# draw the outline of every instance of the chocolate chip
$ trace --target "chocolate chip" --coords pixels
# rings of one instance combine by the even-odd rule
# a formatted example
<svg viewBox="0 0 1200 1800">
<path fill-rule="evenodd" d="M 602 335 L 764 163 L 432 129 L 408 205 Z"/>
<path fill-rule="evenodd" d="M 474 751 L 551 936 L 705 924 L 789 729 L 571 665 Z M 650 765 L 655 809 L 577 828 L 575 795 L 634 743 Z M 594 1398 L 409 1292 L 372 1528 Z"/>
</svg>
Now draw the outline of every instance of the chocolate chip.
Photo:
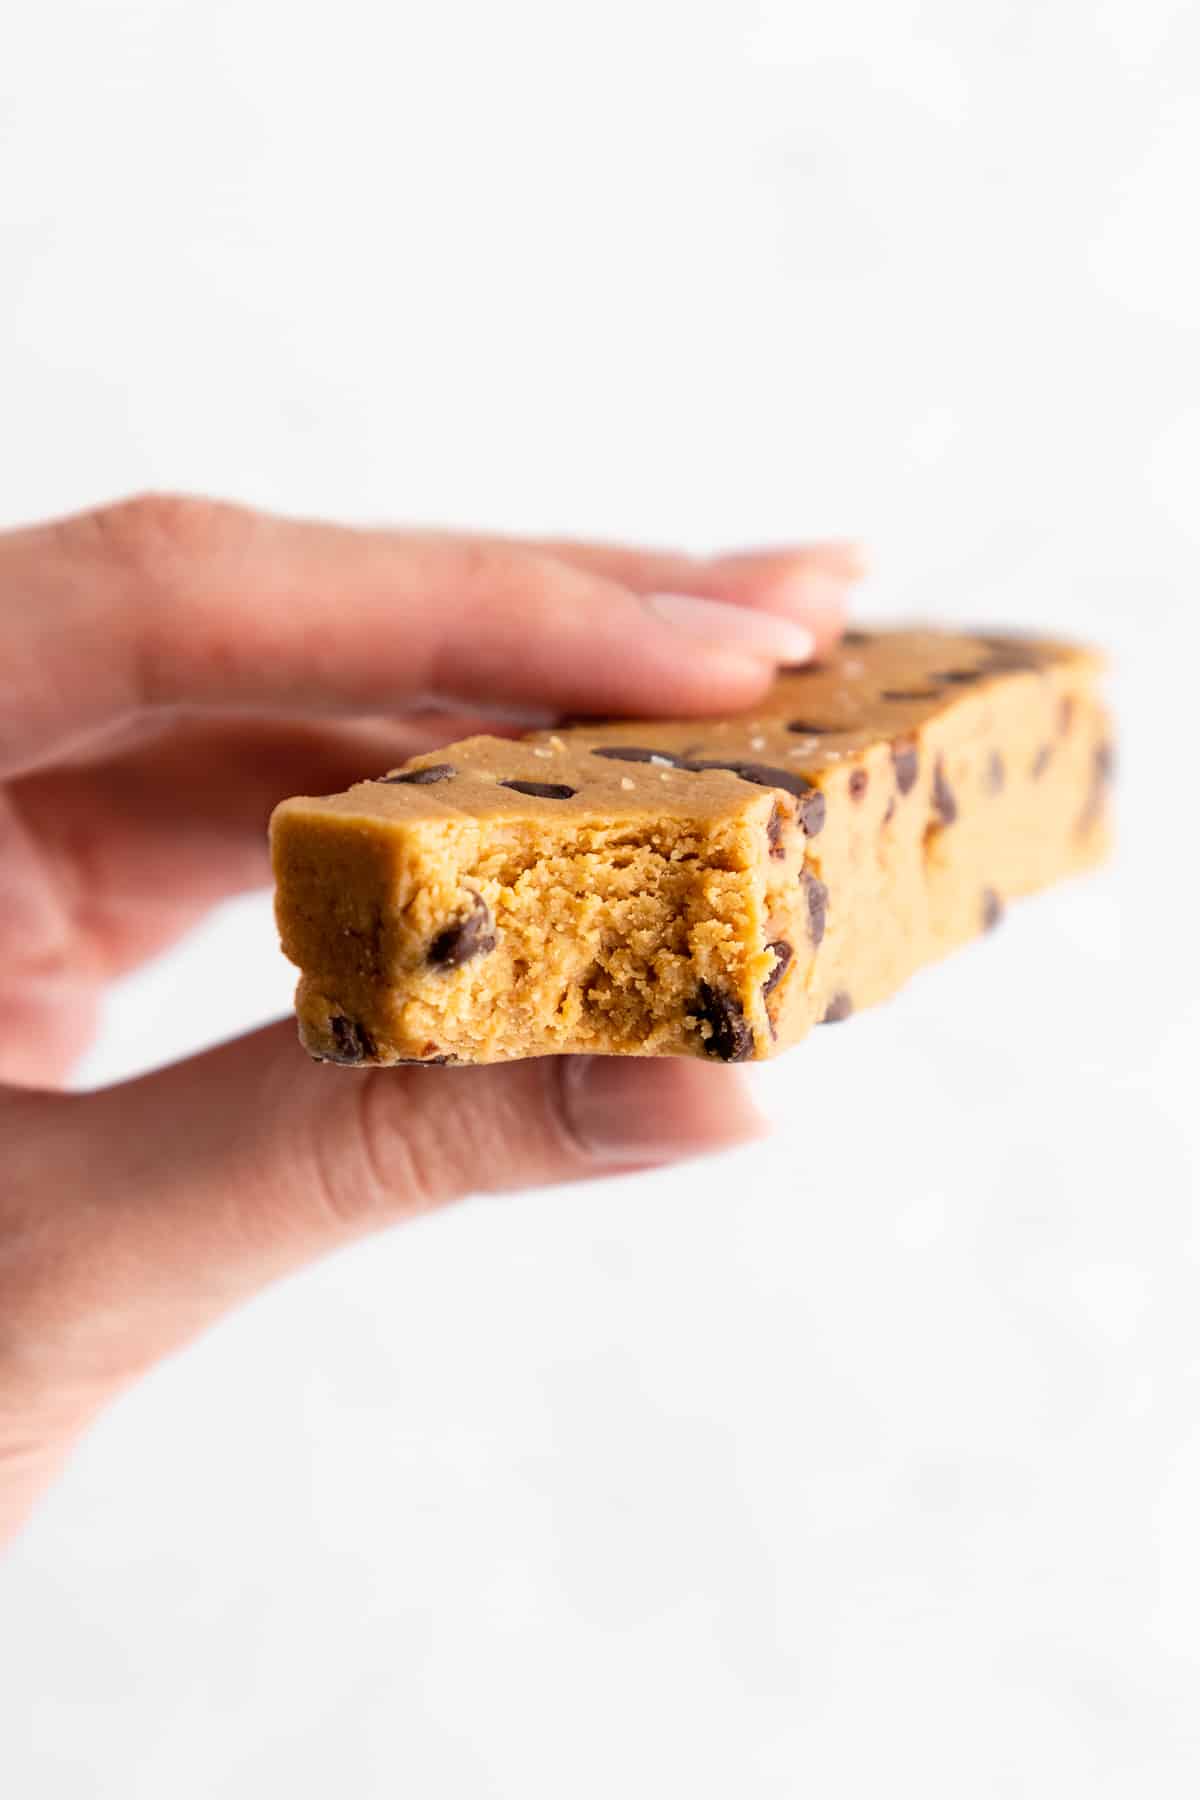
<svg viewBox="0 0 1200 1800">
<path fill-rule="evenodd" d="M 814 723 L 804 719 L 795 719 L 788 722 L 787 731 L 802 735 L 823 735 L 835 732 L 842 728 L 832 725 Z"/>
<path fill-rule="evenodd" d="M 448 967 L 459 966 L 476 956 L 494 950 L 496 942 L 494 923 L 489 908 L 481 896 L 475 893 L 472 897 L 472 910 L 463 920 L 455 922 L 440 932 L 430 945 L 427 959 L 432 964 Z"/>
<path fill-rule="evenodd" d="M 370 1035 L 361 1024 L 343 1015 L 330 1015 L 329 1029 L 334 1045 L 334 1054 L 325 1059 L 346 1065 L 356 1064 L 375 1057 L 376 1047 Z"/>
<path fill-rule="evenodd" d="M 982 893 L 981 906 L 983 931 L 991 931 L 1001 922 L 1004 910 L 1003 903 L 998 893 L 993 888 L 985 888 Z"/>
<path fill-rule="evenodd" d="M 982 679 L 987 671 L 982 668 L 972 668 L 970 669 L 954 669 L 938 672 L 932 677 L 936 681 L 947 684 L 968 684 L 976 682 Z"/>
<path fill-rule="evenodd" d="M 753 762 L 708 759 L 679 765 L 693 771 L 724 769 L 753 784 L 769 788 L 779 788 L 799 798 L 796 816 L 809 837 L 817 836 L 825 823 L 826 807 L 824 795 L 802 776 L 793 771 Z"/>
<path fill-rule="evenodd" d="M 915 688 L 913 689 L 887 689 L 881 691 L 881 699 L 891 702 L 899 702 L 933 700 L 940 697 L 938 690 L 927 688 L 923 689 Z"/>
<path fill-rule="evenodd" d="M 1014 634 L 992 633 L 994 634 L 980 634 L 977 641 L 996 657 L 1007 657 L 1033 663 L 1041 663 L 1043 654 L 1037 645 Z"/>
<path fill-rule="evenodd" d="M 684 766 L 682 759 L 667 751 L 643 747 L 622 745 L 593 747 L 591 754 L 604 758 L 633 763 L 649 763 L 672 767 Z"/>
<path fill-rule="evenodd" d="M 561 800 L 572 797 L 578 790 L 565 784 L 549 783 L 515 779 L 502 781 L 498 784 L 527 796 Z"/>
<path fill-rule="evenodd" d="M 450 1055 L 437 1055 L 429 1057 L 418 1058 L 412 1057 L 403 1057 L 395 1059 L 395 1066 L 411 1066 L 416 1067 L 443 1066 L 455 1064 L 458 1060 Z"/>
<path fill-rule="evenodd" d="M 822 830 L 826 816 L 826 803 L 824 795 L 820 790 L 814 789 L 810 795 L 802 799 L 797 810 L 797 815 L 808 837 L 815 837 Z"/>
<path fill-rule="evenodd" d="M 1058 727 L 1060 735 L 1066 736 L 1070 731 L 1073 721 L 1075 710 L 1075 699 L 1073 695 L 1068 694 L 1061 696 L 1058 714 Z"/>
<path fill-rule="evenodd" d="M 806 676 L 827 673 L 829 668 L 828 664 L 817 662 L 812 662 L 804 664 L 782 665 L 779 673 L 792 676 Z"/>
<path fill-rule="evenodd" d="M 986 768 L 986 785 L 989 792 L 997 794 L 1003 790 L 1005 783 L 1005 766 L 1003 758 L 999 751 L 993 750 L 990 754 Z"/>
<path fill-rule="evenodd" d="M 850 776 L 848 786 L 850 796 L 853 801 L 861 801 L 868 788 L 869 778 L 867 770 L 859 768 L 853 771 Z"/>
<path fill-rule="evenodd" d="M 1111 781 L 1115 772 L 1115 754 L 1113 746 L 1105 741 L 1093 747 L 1092 778 L 1088 796 L 1078 826 L 1079 831 L 1088 832 L 1101 816 L 1104 808 L 1104 791 Z"/>
<path fill-rule="evenodd" d="M 1051 760 L 1054 748 L 1048 744 L 1039 748 L 1031 765 L 1031 778 L 1036 781 L 1044 774 Z"/>
<path fill-rule="evenodd" d="M 1044 658 L 1031 646 L 1015 639 L 982 636 L 979 641 L 990 653 L 983 666 L 987 672 L 1020 672 L 1037 671 L 1042 668 Z"/>
<path fill-rule="evenodd" d="M 865 645 L 871 642 L 873 634 L 862 630 L 848 630 L 843 633 L 842 642 L 847 645 L 856 647 Z"/>
<path fill-rule="evenodd" d="M 728 770 L 742 779 L 763 787 L 776 787 L 801 797 L 813 791 L 811 782 L 793 771 L 748 761 L 715 759 L 691 760 L 684 766 L 694 772 L 709 770 Z"/>
<path fill-rule="evenodd" d="M 791 945 L 782 939 L 768 943 L 767 948 L 776 954 L 776 964 L 762 986 L 762 991 L 764 998 L 770 995 L 782 978 L 793 956 Z"/>
<path fill-rule="evenodd" d="M 782 843 L 784 814 L 777 802 L 773 807 L 767 826 L 767 837 L 770 848 L 769 853 L 772 858 L 782 859 L 786 857 L 786 849 Z"/>
<path fill-rule="evenodd" d="M 820 946 L 825 933 L 828 904 L 828 889 L 822 881 L 806 869 L 801 873 L 800 882 L 806 898 L 810 933 L 814 947 Z"/>
<path fill-rule="evenodd" d="M 957 800 L 946 778 L 942 760 L 940 756 L 936 761 L 932 791 L 932 803 L 934 812 L 941 825 L 948 826 L 954 823 L 958 815 Z"/>
<path fill-rule="evenodd" d="M 711 1026 L 711 1034 L 703 1043 L 704 1053 L 725 1062 L 739 1062 L 751 1058 L 754 1047 L 753 1033 L 737 1000 L 702 981 L 699 986 L 694 1016 Z"/>
<path fill-rule="evenodd" d="M 391 784 L 424 785 L 440 782 L 454 777 L 459 771 L 452 765 L 443 763 L 430 765 L 406 772 L 388 775 L 379 779 L 382 783 Z"/>
<path fill-rule="evenodd" d="M 896 778 L 897 786 L 901 795 L 907 795 L 917 782 L 919 771 L 919 756 L 915 741 L 910 738 L 898 738 L 892 742 L 891 752 Z"/>
<path fill-rule="evenodd" d="M 844 989 L 834 994 L 828 1004 L 820 1023 L 827 1024 L 841 1022 L 850 1017 L 853 1011 L 853 1005 L 851 997 Z"/>
</svg>

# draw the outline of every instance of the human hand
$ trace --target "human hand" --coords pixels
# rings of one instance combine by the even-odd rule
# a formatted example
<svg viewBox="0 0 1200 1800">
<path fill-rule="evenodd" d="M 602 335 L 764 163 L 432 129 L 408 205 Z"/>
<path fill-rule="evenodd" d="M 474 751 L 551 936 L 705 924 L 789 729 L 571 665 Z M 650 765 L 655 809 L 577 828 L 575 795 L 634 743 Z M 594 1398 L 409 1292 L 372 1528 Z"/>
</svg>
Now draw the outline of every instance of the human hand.
<svg viewBox="0 0 1200 1800">
<path fill-rule="evenodd" d="M 800 662 L 835 638 L 858 557 L 840 545 L 705 560 L 610 547 L 345 528 L 273 518 L 203 500 L 149 497 L 0 537 L 0 1079 L 0 1424 L 0 1538 L 15 1528 L 83 1429 L 114 1394 L 257 1288 L 338 1244 L 455 1197 L 612 1173 L 727 1147 L 760 1128 L 735 1071 L 689 1061 L 559 1057 L 484 1069 L 345 1071 L 309 1063 L 286 1021 L 141 1079 L 82 1096 L 58 1091 L 91 1036 L 104 984 L 170 944 L 223 897 L 267 880 L 266 820 L 287 793 L 331 791 L 452 737 L 552 721 L 562 713 L 696 714 L 751 706 L 780 662 Z"/>
</svg>

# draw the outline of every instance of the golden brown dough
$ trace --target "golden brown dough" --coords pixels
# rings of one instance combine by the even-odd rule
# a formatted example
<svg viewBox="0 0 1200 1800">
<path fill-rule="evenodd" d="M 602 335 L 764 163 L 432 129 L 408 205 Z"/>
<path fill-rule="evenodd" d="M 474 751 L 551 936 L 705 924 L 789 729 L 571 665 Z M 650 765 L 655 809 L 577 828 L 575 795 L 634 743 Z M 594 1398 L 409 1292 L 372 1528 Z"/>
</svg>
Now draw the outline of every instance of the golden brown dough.
<svg viewBox="0 0 1200 1800">
<path fill-rule="evenodd" d="M 278 919 L 284 950 L 302 971 L 296 999 L 302 1039 L 312 1055 L 341 1063 L 480 1062 L 563 1052 L 762 1058 L 893 993 L 916 968 L 997 924 L 1007 901 L 1098 861 L 1106 850 L 1112 726 L 1096 690 L 1101 663 L 1093 652 L 1045 640 L 917 630 L 849 633 L 825 664 L 782 673 L 756 714 L 729 721 L 587 723 L 518 740 L 470 738 L 336 796 L 285 800 L 271 819 Z"/>
</svg>

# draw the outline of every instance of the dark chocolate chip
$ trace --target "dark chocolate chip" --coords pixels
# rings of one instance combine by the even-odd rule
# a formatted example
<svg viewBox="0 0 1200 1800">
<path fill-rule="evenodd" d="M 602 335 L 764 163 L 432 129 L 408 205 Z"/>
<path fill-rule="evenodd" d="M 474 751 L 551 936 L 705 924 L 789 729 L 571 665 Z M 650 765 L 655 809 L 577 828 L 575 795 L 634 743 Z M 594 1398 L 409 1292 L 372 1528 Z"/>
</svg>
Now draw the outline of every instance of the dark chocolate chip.
<svg viewBox="0 0 1200 1800">
<path fill-rule="evenodd" d="M 845 645 L 854 646 L 862 646 L 871 642 L 873 634 L 866 631 L 857 630 L 848 630 L 843 634 L 842 641 Z"/>
<path fill-rule="evenodd" d="M 782 978 L 793 956 L 791 945 L 782 939 L 768 943 L 767 948 L 776 954 L 775 966 L 763 984 L 762 991 L 764 998 L 770 995 Z"/>
<path fill-rule="evenodd" d="M 782 665 L 780 669 L 780 673 L 791 676 L 803 676 L 827 673 L 830 665 L 818 662 L 811 662 L 804 664 Z"/>
<path fill-rule="evenodd" d="M 350 1066 L 375 1057 L 376 1047 L 370 1035 L 361 1024 L 343 1015 L 330 1015 L 329 1029 L 334 1045 L 334 1054 L 325 1059 Z"/>
<path fill-rule="evenodd" d="M 410 1066 L 415 1067 L 444 1066 L 456 1063 L 457 1059 L 449 1055 L 436 1055 L 431 1057 L 417 1058 L 403 1057 L 395 1059 L 395 1066 Z"/>
<path fill-rule="evenodd" d="M 991 931 L 1001 922 L 1004 910 L 1003 903 L 998 893 L 993 888 L 985 888 L 982 894 L 981 907 L 983 931 Z"/>
<path fill-rule="evenodd" d="M 939 756 L 936 763 L 932 791 L 933 810 L 940 824 L 946 826 L 953 824 L 957 818 L 958 810 L 956 798 L 946 778 L 942 760 Z"/>
<path fill-rule="evenodd" d="M 907 795 L 916 784 L 919 772 L 919 756 L 915 741 L 907 738 L 898 738 L 892 742 L 891 751 L 898 789 L 901 795 Z"/>
<path fill-rule="evenodd" d="M 814 947 L 820 946 L 825 933 L 828 904 L 828 889 L 820 879 L 806 869 L 801 873 L 800 883 L 806 897 L 810 934 Z"/>
<path fill-rule="evenodd" d="M 933 700 L 940 697 L 938 690 L 930 688 L 915 689 L 887 689 L 881 691 L 881 699 L 891 702 L 899 702 Z"/>
<path fill-rule="evenodd" d="M 1039 671 L 1043 666 L 1044 658 L 1035 648 L 1016 639 L 1008 639 L 1001 637 L 982 637 L 978 640 L 990 653 L 983 666 L 986 671 L 998 673 Z"/>
<path fill-rule="evenodd" d="M 1044 666 L 1040 660 L 1032 656 L 1015 653 L 1011 655 L 997 656 L 990 658 L 987 667 L 989 673 L 1004 674 L 1034 672 L 1039 674 Z"/>
<path fill-rule="evenodd" d="M 1061 696 L 1058 714 L 1058 728 L 1061 735 L 1067 735 L 1070 731 L 1073 721 L 1075 710 L 1075 697 L 1068 694 Z"/>
<path fill-rule="evenodd" d="M 826 803 L 824 795 L 820 790 L 814 789 L 811 794 L 801 800 L 797 810 L 797 815 L 808 837 L 815 837 L 822 830 L 826 816 Z"/>
<path fill-rule="evenodd" d="M 691 760 L 685 766 L 693 772 L 709 770 L 728 770 L 742 779 L 760 786 L 778 788 L 798 796 L 803 796 L 813 791 L 811 782 L 793 771 L 747 761 L 716 759 Z"/>
<path fill-rule="evenodd" d="M 869 779 L 867 770 L 859 768 L 853 771 L 850 776 L 848 786 L 850 796 L 852 800 L 857 801 L 862 799 L 868 789 Z"/>
<path fill-rule="evenodd" d="M 770 849 L 769 853 L 772 858 L 782 859 L 786 857 L 786 849 L 782 842 L 784 814 L 777 802 L 773 807 L 767 826 L 767 836 Z"/>
<path fill-rule="evenodd" d="M 694 1015 L 711 1026 L 711 1034 L 703 1043 L 704 1053 L 725 1062 L 739 1062 L 751 1058 L 754 1047 L 753 1033 L 736 998 L 719 991 L 706 982 L 700 982 Z"/>
<path fill-rule="evenodd" d="M 465 918 L 445 928 L 432 942 L 428 954 L 428 961 L 433 964 L 449 967 L 456 967 L 481 954 L 495 949 L 496 939 L 493 919 L 487 904 L 479 894 L 473 894 L 472 899 L 472 910 Z"/>
<path fill-rule="evenodd" d="M 444 763 L 430 765 L 406 772 L 388 775 L 379 779 L 388 784 L 399 784 L 422 785 L 440 782 L 454 777 L 459 771 L 452 765 Z"/>
<path fill-rule="evenodd" d="M 499 785 L 528 796 L 562 800 L 572 797 L 577 791 L 575 788 L 562 784 L 513 779 L 501 781 Z"/>
<path fill-rule="evenodd" d="M 976 682 L 982 679 L 987 671 L 983 668 L 972 668 L 970 669 L 954 669 L 937 672 L 932 678 L 936 681 L 947 684 L 968 684 Z"/>
<path fill-rule="evenodd" d="M 1039 748 L 1031 765 L 1031 778 L 1036 781 L 1044 774 L 1051 760 L 1054 748 L 1048 744 Z"/>
<path fill-rule="evenodd" d="M 850 1017 L 853 1011 L 853 1005 L 851 997 L 844 989 L 833 995 L 820 1022 L 826 1024 L 841 1022 Z"/>
<path fill-rule="evenodd" d="M 1043 653 L 1036 644 L 1015 635 L 995 634 L 981 634 L 976 640 L 996 658 L 1006 658 L 1019 659 L 1026 663 L 1039 665 L 1043 659 Z"/>
<path fill-rule="evenodd" d="M 1104 791 L 1111 781 L 1115 772 L 1115 750 L 1109 742 L 1102 742 L 1094 747 L 1090 790 L 1077 828 L 1082 832 L 1088 832 L 1102 815 L 1104 807 Z"/>
<path fill-rule="evenodd" d="M 824 825 L 826 810 L 824 795 L 802 776 L 793 771 L 753 762 L 707 759 L 680 765 L 692 771 L 724 769 L 755 785 L 787 791 L 798 798 L 797 817 L 809 837 L 817 835 Z"/>
<path fill-rule="evenodd" d="M 804 735 L 822 735 L 836 732 L 841 728 L 835 725 L 821 724 L 814 723 L 805 719 L 795 719 L 788 722 L 787 728 L 789 732 Z"/>
<path fill-rule="evenodd" d="M 998 794 L 1003 790 L 1005 783 L 1005 766 L 1003 758 L 999 751 L 993 750 L 990 754 L 986 769 L 986 783 L 989 793 Z"/>
<path fill-rule="evenodd" d="M 672 767 L 683 767 L 683 760 L 672 753 L 645 747 L 624 745 L 593 747 L 591 754 L 604 758 L 633 763 L 649 763 Z"/>
</svg>

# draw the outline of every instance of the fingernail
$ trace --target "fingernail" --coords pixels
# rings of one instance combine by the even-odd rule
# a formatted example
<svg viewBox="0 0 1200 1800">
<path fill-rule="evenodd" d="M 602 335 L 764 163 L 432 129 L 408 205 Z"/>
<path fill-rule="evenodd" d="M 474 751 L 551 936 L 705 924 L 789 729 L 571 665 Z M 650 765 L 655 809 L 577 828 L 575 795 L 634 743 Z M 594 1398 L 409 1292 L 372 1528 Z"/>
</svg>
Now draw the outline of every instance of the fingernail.
<svg viewBox="0 0 1200 1800">
<path fill-rule="evenodd" d="M 569 1127 L 576 1141 L 599 1162 L 642 1165 L 671 1162 L 724 1150 L 764 1135 L 769 1127 L 749 1097 L 745 1085 L 734 1070 L 689 1059 L 583 1056 L 564 1059 L 562 1070 L 563 1103 Z"/>
<path fill-rule="evenodd" d="M 742 655 L 779 663 L 799 663 L 812 659 L 815 647 L 814 635 L 805 627 L 780 615 L 698 596 L 664 593 L 646 596 L 644 605 L 658 618 L 697 641 Z"/>
<path fill-rule="evenodd" d="M 782 545 L 764 549 L 730 549 L 714 552 L 710 559 L 711 564 L 740 570 L 782 568 L 789 564 L 798 564 L 813 570 L 823 570 L 845 581 L 854 581 L 869 571 L 869 559 L 862 545 L 851 540 L 830 541 L 790 546 Z"/>
<path fill-rule="evenodd" d="M 841 615 L 847 604 L 850 584 L 848 579 L 825 570 L 805 569 L 781 577 L 763 591 L 766 603 L 783 611 L 794 611 L 808 618 L 826 619 L 833 614 Z"/>
</svg>

